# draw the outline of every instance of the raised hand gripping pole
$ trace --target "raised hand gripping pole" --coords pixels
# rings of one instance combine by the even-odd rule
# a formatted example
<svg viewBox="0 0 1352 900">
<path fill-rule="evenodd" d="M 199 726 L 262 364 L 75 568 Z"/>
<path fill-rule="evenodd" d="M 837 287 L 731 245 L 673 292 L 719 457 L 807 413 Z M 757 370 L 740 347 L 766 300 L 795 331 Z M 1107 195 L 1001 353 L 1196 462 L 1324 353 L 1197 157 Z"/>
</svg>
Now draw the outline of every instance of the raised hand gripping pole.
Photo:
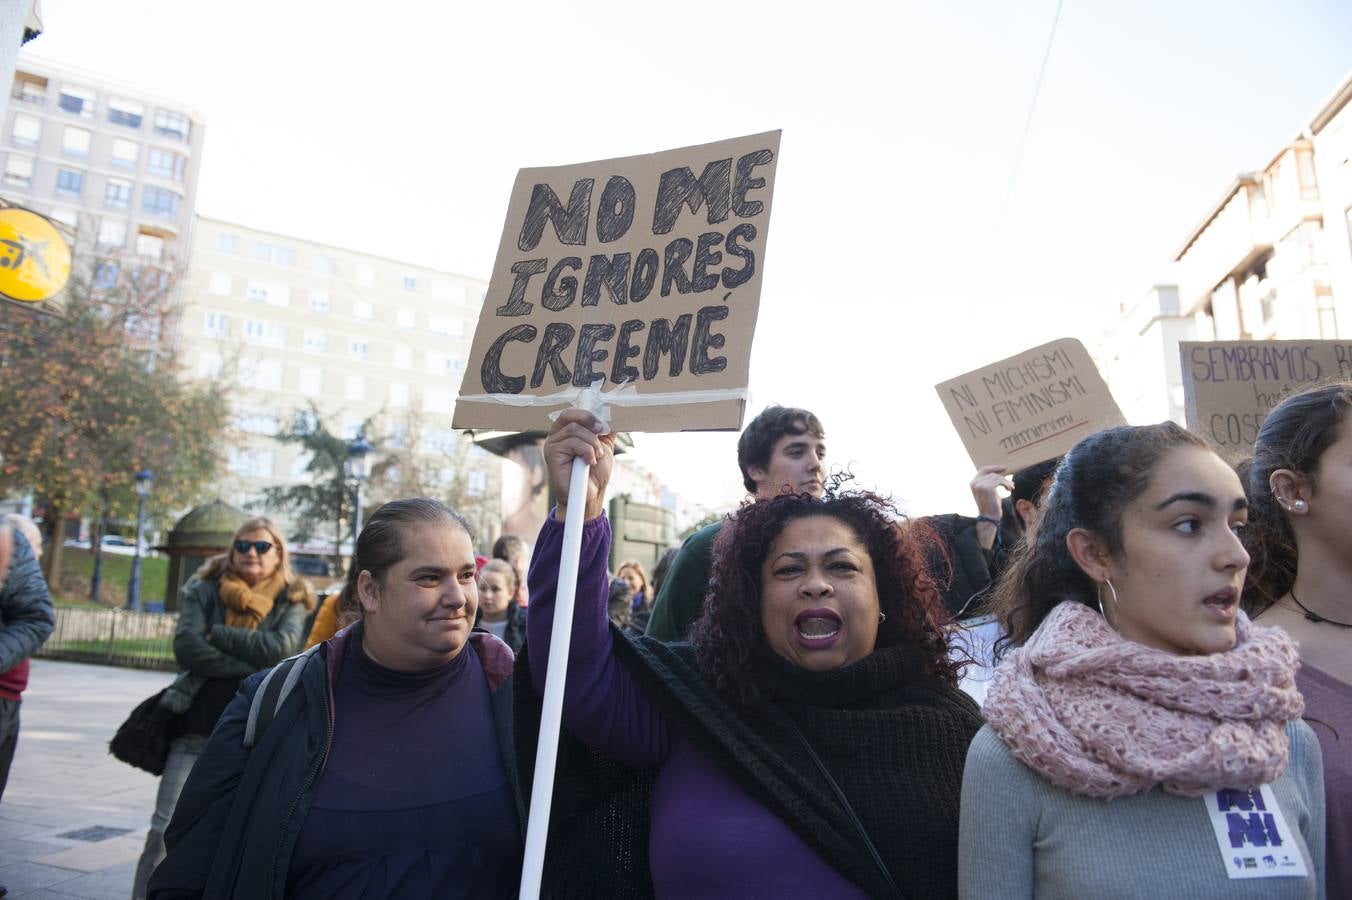
<svg viewBox="0 0 1352 900">
<path fill-rule="evenodd" d="M 550 815 L 576 591 L 589 471 L 589 465 L 580 457 L 573 457 L 550 644 L 546 675 L 519 897 L 523 900 L 537 900 L 540 891 Z"/>
</svg>

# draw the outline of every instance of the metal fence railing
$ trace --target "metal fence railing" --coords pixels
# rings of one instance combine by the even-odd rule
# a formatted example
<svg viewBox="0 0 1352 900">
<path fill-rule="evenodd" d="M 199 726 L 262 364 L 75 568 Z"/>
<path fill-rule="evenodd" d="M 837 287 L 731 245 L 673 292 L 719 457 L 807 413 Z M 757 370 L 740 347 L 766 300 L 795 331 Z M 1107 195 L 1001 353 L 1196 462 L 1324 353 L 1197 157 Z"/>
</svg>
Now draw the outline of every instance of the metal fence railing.
<svg viewBox="0 0 1352 900">
<path fill-rule="evenodd" d="M 53 633 L 35 655 L 41 658 L 59 659 L 155 670 L 175 671 L 178 667 L 174 657 L 172 646 L 177 620 L 177 613 L 153 613 L 123 610 L 56 606 L 55 611 L 56 624 Z"/>
</svg>

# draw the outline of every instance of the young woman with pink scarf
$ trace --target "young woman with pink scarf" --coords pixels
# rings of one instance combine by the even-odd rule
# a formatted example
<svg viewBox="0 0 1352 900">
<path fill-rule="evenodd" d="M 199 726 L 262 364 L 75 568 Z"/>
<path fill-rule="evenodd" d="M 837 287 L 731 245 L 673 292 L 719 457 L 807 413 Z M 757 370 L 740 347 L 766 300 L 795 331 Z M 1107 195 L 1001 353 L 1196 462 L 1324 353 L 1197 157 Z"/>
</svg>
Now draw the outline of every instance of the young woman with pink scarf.
<svg viewBox="0 0 1352 900">
<path fill-rule="evenodd" d="M 1167 422 L 1159 426 L 1114 428 L 1086 438 L 1064 458 L 1044 506 L 1044 516 L 1025 551 L 1006 572 L 994 600 L 1009 648 L 997 670 L 984 709 L 987 723 L 970 747 L 961 792 L 959 885 L 962 898 L 1324 898 L 1324 783 L 1318 742 L 1301 718 L 1304 703 L 1296 687 L 1297 647 L 1283 631 L 1252 625 L 1238 606 L 1249 558 L 1238 536 L 1248 517 L 1246 496 L 1235 473 L 1196 437 Z"/>
</svg>

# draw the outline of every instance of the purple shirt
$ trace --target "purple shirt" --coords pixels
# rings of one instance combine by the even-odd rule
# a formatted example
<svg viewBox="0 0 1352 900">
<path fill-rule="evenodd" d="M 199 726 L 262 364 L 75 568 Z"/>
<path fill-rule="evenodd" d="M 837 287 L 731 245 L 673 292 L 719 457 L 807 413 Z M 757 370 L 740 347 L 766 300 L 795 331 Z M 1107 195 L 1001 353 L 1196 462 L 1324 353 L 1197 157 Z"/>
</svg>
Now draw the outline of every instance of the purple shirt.
<svg viewBox="0 0 1352 900">
<path fill-rule="evenodd" d="M 1337 679 L 1307 664 L 1303 664 L 1297 674 L 1297 684 L 1306 702 L 1304 719 L 1317 736 L 1323 756 L 1326 807 L 1326 854 L 1327 897 L 1332 898 L 1352 897 L 1352 686 Z"/>
<path fill-rule="evenodd" d="M 607 615 L 609 579 L 607 565 L 611 534 L 608 520 L 602 515 L 584 526 L 563 714 L 567 728 L 594 748 L 631 767 L 659 769 L 651 802 L 650 864 L 654 888 L 658 897 L 801 897 L 862 898 L 868 896 L 803 842 L 784 821 L 756 800 L 677 732 L 613 655 Z M 543 695 L 563 528 L 551 515 L 540 531 L 529 574 L 530 609 L 527 646 L 535 689 Z"/>
<path fill-rule="evenodd" d="M 288 876 L 288 898 L 364 897 L 510 898 L 516 896 L 521 865 L 521 844 L 513 798 L 494 731 L 488 682 L 479 656 L 471 643 L 449 664 L 427 672 L 406 674 L 379 665 L 364 653 L 359 629 L 350 637 L 333 693 L 337 707 L 328 758 L 294 852 Z"/>
</svg>

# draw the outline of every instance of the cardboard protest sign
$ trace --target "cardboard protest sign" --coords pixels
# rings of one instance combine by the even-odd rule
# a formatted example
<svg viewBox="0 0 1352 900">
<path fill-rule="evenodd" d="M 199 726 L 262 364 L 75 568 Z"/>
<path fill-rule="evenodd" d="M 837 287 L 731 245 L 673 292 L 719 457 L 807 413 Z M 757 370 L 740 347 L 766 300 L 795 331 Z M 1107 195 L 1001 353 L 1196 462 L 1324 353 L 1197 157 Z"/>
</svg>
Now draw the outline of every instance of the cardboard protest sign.
<svg viewBox="0 0 1352 900">
<path fill-rule="evenodd" d="M 1013 471 L 1062 455 L 1081 439 L 1095 431 L 1126 423 L 1087 351 L 1078 340 L 1067 338 L 1050 342 L 935 386 L 975 466 L 1002 465 Z"/>
<path fill-rule="evenodd" d="M 1352 378 L 1352 342 L 1306 340 L 1302 341 L 1258 341 L 1180 342 L 1186 418 L 1189 429 L 1202 436 L 1226 453 L 1248 455 L 1268 412 L 1290 394 L 1326 381 Z"/>
<path fill-rule="evenodd" d="M 547 428 L 547 412 L 569 406 L 580 389 L 597 382 L 611 406 L 611 427 L 617 430 L 650 431 L 738 429 L 744 412 L 751 342 L 756 321 L 780 136 L 778 131 L 636 157 L 520 171 L 513 189 L 497 257 L 453 419 L 454 427 L 523 430 Z"/>
</svg>

